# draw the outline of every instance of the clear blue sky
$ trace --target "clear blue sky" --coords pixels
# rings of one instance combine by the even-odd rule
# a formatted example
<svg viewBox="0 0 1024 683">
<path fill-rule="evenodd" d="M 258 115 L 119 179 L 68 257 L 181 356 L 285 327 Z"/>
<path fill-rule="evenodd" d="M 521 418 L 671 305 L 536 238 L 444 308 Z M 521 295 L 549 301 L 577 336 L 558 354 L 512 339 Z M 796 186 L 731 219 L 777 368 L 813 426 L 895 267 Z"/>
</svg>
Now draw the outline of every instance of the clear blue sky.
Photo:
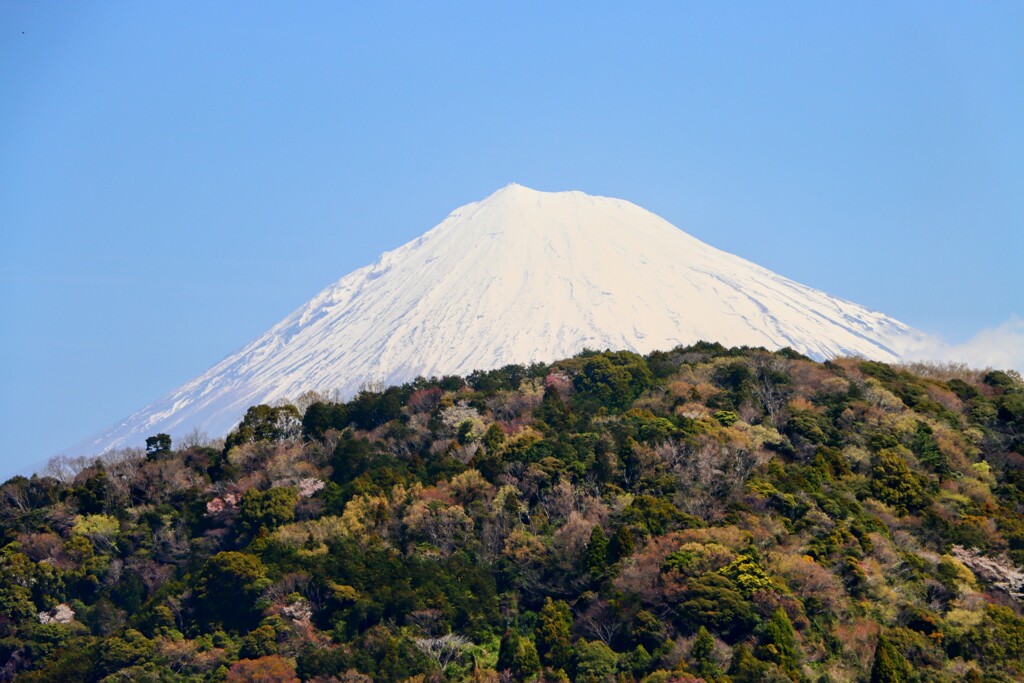
<svg viewBox="0 0 1024 683">
<path fill-rule="evenodd" d="M 254 338 L 332 281 L 430 228 L 454 208 L 513 181 L 543 190 L 574 189 L 630 199 L 700 238 L 799 281 L 879 310 L 957 344 L 1024 313 L 1024 2 L 397 3 L 61 2 L 2 0 L 0 5 L 0 356 L 0 469 L 44 459 L 152 401 Z"/>
</svg>

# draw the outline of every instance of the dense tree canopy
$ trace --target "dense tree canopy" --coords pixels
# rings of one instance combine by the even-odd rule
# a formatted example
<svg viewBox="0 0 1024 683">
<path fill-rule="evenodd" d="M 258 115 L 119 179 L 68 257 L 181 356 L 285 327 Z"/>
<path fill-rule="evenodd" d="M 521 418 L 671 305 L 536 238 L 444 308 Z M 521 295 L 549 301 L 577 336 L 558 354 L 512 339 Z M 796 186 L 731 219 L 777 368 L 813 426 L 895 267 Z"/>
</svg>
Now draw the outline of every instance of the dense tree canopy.
<svg viewBox="0 0 1024 683">
<path fill-rule="evenodd" d="M 701 344 L 649 354 L 591 351 L 551 364 L 519 365 L 362 392 L 346 403 L 306 395 L 296 405 L 254 406 L 222 443 L 155 435 L 141 448 L 92 459 L 57 459 L 42 476 L 12 478 L 0 488 L 0 681 L 501 681 L 932 681 L 1024 681 L 1024 384 L 1015 373 L 950 366 L 894 366 L 851 358 L 817 364 L 796 353 Z"/>
</svg>

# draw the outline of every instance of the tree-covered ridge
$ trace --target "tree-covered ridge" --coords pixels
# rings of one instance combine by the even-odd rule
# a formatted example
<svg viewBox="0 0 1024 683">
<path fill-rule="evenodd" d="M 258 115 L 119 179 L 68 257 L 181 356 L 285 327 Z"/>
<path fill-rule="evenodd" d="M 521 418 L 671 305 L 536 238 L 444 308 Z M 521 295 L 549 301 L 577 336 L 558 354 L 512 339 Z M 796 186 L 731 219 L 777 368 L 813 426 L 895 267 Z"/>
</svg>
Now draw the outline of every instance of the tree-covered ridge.
<svg viewBox="0 0 1024 683">
<path fill-rule="evenodd" d="M 345 404 L 304 397 L 296 405 L 256 406 L 223 442 L 209 443 L 196 435 L 176 445 L 163 434 L 148 439 L 146 451 L 121 451 L 96 460 L 56 460 L 43 476 L 11 478 L 0 491 L 0 679 L 23 681 L 362 681 L 371 680 L 772 681 L 1024 681 L 1024 385 L 1016 374 L 951 367 L 896 367 L 851 358 L 818 364 L 797 354 L 703 344 L 643 356 L 625 352 L 589 352 L 549 365 L 518 366 L 364 392 Z"/>
</svg>

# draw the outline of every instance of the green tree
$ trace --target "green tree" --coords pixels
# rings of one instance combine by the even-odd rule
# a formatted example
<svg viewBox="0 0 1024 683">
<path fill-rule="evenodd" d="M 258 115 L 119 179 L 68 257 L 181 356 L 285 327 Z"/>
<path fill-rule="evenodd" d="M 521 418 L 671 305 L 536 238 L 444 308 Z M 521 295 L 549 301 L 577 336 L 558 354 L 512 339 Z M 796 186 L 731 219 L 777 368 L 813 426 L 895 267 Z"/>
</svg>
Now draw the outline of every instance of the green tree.
<svg viewBox="0 0 1024 683">
<path fill-rule="evenodd" d="M 631 555 L 634 551 L 635 545 L 633 534 L 628 525 L 622 525 L 617 530 L 610 542 L 608 548 L 608 559 L 611 564 Z"/>
<path fill-rule="evenodd" d="M 579 373 L 574 377 L 574 385 L 577 391 L 575 400 L 593 403 L 595 407 L 606 407 L 622 411 L 652 383 L 652 375 L 643 357 L 631 352 L 623 351 L 586 356 Z"/>
<path fill-rule="evenodd" d="M 768 664 L 757 659 L 752 653 L 747 645 L 741 643 L 733 648 L 733 654 L 728 671 L 728 675 L 733 683 L 764 683 L 768 676 L 770 668 Z"/>
<path fill-rule="evenodd" d="M 556 601 L 547 596 L 544 604 L 539 613 L 534 633 L 537 650 L 543 663 L 551 668 L 564 670 L 568 668 L 572 653 L 572 640 L 571 631 L 573 623 L 573 618 L 568 604 L 560 599 Z"/>
<path fill-rule="evenodd" d="M 288 404 L 283 406 L 273 407 L 266 405 L 259 405 L 250 407 L 240 423 L 227 437 L 225 441 L 225 452 L 238 445 L 263 441 L 277 441 L 296 438 L 302 433 L 302 417 L 295 406 Z"/>
<path fill-rule="evenodd" d="M 405 398 L 401 387 L 389 387 L 382 392 L 368 391 L 362 391 L 347 405 L 348 419 L 361 429 L 369 431 L 390 421 L 400 416 Z"/>
<path fill-rule="evenodd" d="M 662 535 L 688 521 L 688 517 L 670 502 L 664 499 L 650 495 L 637 495 L 623 512 L 623 522 L 653 536 Z"/>
<path fill-rule="evenodd" d="M 147 438 L 145 442 L 146 446 L 146 451 L 147 457 L 151 458 L 170 453 L 172 449 L 172 439 L 167 433 L 161 433 Z"/>
<path fill-rule="evenodd" d="M 595 525 L 592 530 L 589 541 L 586 548 L 586 567 L 591 574 L 598 576 L 604 573 L 607 567 L 608 561 L 608 539 L 599 525 Z"/>
<path fill-rule="evenodd" d="M 79 515 L 74 518 L 74 523 L 71 529 L 73 535 L 85 537 L 96 547 L 106 551 L 113 549 L 120 531 L 120 522 L 114 516 L 99 514 Z"/>
<path fill-rule="evenodd" d="M 785 432 L 795 443 L 802 440 L 814 444 L 824 445 L 835 439 L 835 431 L 828 417 L 814 411 L 805 410 L 795 412 L 785 425 Z"/>
<path fill-rule="evenodd" d="M 763 623 L 760 629 L 760 644 L 756 652 L 757 656 L 761 659 L 779 664 L 782 669 L 791 672 L 795 672 L 797 667 L 796 641 L 793 626 L 785 611 L 781 607 L 776 609 L 769 620 Z"/>
<path fill-rule="evenodd" d="M 568 424 L 570 416 L 569 412 L 557 390 L 551 387 L 546 387 L 541 404 L 535 411 L 535 417 L 540 420 L 551 429 L 555 431 L 564 431 Z"/>
<path fill-rule="evenodd" d="M 32 594 L 31 589 L 8 580 L 0 583 L 0 613 L 7 623 L 0 623 L 0 636 L 7 636 L 9 631 L 13 631 L 15 626 L 20 623 L 30 622 L 35 619 L 38 611 L 32 600 Z"/>
<path fill-rule="evenodd" d="M 322 439 L 325 433 L 331 429 L 340 431 L 348 425 L 348 412 L 345 404 L 322 402 L 312 403 L 306 410 L 302 419 L 302 432 L 305 439 L 316 440 Z"/>
<path fill-rule="evenodd" d="M 599 641 L 587 641 L 580 639 L 576 644 L 574 658 L 575 681 L 582 683 L 603 683 L 611 679 L 615 672 L 618 664 L 618 655 L 604 643 Z"/>
<path fill-rule="evenodd" d="M 73 493 L 78 503 L 78 511 L 83 514 L 96 514 L 108 511 L 114 498 L 114 488 L 111 484 L 110 479 L 102 464 L 97 464 L 93 472 L 82 484 L 74 486 Z"/>
<path fill-rule="evenodd" d="M 954 474 L 948 458 L 938 447 L 933 437 L 933 431 L 927 423 L 919 420 L 911 445 L 911 449 L 919 459 L 921 463 L 931 468 L 939 477 L 941 481 L 949 478 Z"/>
<path fill-rule="evenodd" d="M 297 501 L 297 490 L 291 487 L 276 487 L 263 491 L 251 489 L 244 493 L 239 504 L 239 525 L 244 532 L 256 535 L 262 530 L 271 531 L 283 524 L 289 523 L 294 519 L 295 505 Z"/>
<path fill-rule="evenodd" d="M 517 629 L 513 627 L 506 630 L 500 642 L 497 663 L 497 670 L 502 671 L 509 671 L 516 681 L 524 681 L 533 677 L 540 669 L 540 662 L 536 647 L 528 638 L 522 638 Z"/>
<path fill-rule="evenodd" d="M 232 551 L 218 553 L 209 558 L 200 570 L 196 586 L 196 596 L 201 615 L 207 623 L 221 623 L 228 629 L 247 630 L 259 616 L 256 604 L 262 592 L 269 584 L 266 575 L 266 568 L 259 558 L 248 554 Z"/>
<path fill-rule="evenodd" d="M 910 664 L 902 654 L 898 652 L 892 644 L 883 635 L 879 636 L 876 647 L 870 678 L 870 683 L 907 683 L 911 680 L 912 670 Z"/>
<path fill-rule="evenodd" d="M 156 648 L 153 642 L 148 639 L 141 633 L 134 629 L 127 629 L 121 636 L 109 637 L 102 641 L 99 648 L 99 664 L 105 672 L 112 673 L 124 668 L 150 661 L 156 656 Z"/>
<path fill-rule="evenodd" d="M 983 620 L 969 631 L 955 640 L 952 649 L 967 658 L 975 659 L 987 670 L 1002 667 L 1009 668 L 1015 677 L 1020 678 L 1024 677 L 1024 618 L 1017 616 L 1013 610 L 1006 606 L 989 604 L 985 607 Z"/>
<path fill-rule="evenodd" d="M 705 627 L 701 626 L 698 631 L 691 650 L 691 658 L 693 659 L 696 671 L 700 676 L 709 681 L 716 680 L 723 674 L 714 657 L 714 638 Z"/>
<path fill-rule="evenodd" d="M 498 423 L 492 423 L 488 428 L 483 437 L 482 442 L 487 452 L 492 454 L 496 452 L 504 442 L 506 438 L 504 431 Z"/>
<path fill-rule="evenodd" d="M 331 458 L 331 464 L 333 469 L 332 480 L 342 485 L 352 481 L 368 470 L 374 457 L 374 449 L 367 439 L 356 437 L 352 430 L 348 429 L 343 432 L 336 446 Z"/>
<path fill-rule="evenodd" d="M 755 375 L 745 361 L 738 361 L 717 368 L 713 376 L 713 382 L 729 393 L 732 405 L 736 408 L 752 396 L 751 386 Z"/>
<path fill-rule="evenodd" d="M 654 652 L 664 645 L 668 637 L 666 626 L 663 620 L 646 610 L 641 610 L 635 615 L 632 626 L 632 633 L 633 641 L 638 645 L 642 645 L 650 652 Z"/>
<path fill-rule="evenodd" d="M 1002 396 L 999 402 L 998 417 L 1008 428 L 1008 433 L 1017 435 L 1014 441 L 1018 444 L 1017 448 L 1020 448 L 1021 440 L 1024 436 L 1024 389 L 1015 388 Z"/>
<path fill-rule="evenodd" d="M 918 510 L 928 504 L 923 488 L 917 477 L 911 472 L 899 447 L 881 449 L 873 460 L 870 490 L 875 498 L 893 506 L 903 513 Z"/>
<path fill-rule="evenodd" d="M 741 593 L 733 580 L 718 573 L 706 573 L 689 581 L 678 609 L 681 628 L 692 628 L 704 625 L 715 632 L 735 638 L 740 638 L 749 634 L 757 622 L 757 617 L 752 604 Z"/>
<path fill-rule="evenodd" d="M 131 570 L 124 570 L 116 585 L 112 588 L 110 597 L 115 604 L 130 613 L 134 613 L 139 610 L 146 597 L 146 587 L 138 572 Z"/>
<path fill-rule="evenodd" d="M 749 598 L 757 591 L 773 591 L 775 587 L 767 573 L 756 558 L 744 553 L 719 570 L 720 574 L 732 580 L 744 596 Z"/>
<path fill-rule="evenodd" d="M 268 624 L 264 624 L 249 632 L 242 640 L 241 657 L 252 659 L 278 653 L 276 638 L 276 633 L 273 627 Z"/>
</svg>

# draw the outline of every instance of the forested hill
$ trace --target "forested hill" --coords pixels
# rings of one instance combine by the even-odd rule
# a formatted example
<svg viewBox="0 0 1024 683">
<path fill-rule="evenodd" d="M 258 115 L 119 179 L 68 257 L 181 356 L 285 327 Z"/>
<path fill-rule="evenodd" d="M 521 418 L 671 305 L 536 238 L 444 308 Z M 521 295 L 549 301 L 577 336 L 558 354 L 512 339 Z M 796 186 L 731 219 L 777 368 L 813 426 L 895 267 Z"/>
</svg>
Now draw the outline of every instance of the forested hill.
<svg viewBox="0 0 1024 683">
<path fill-rule="evenodd" d="M 797 354 L 700 344 L 644 357 L 626 352 L 589 352 L 550 365 L 518 366 L 361 393 L 348 403 L 319 402 L 307 395 L 295 405 L 254 407 L 223 443 L 152 435 L 146 451 L 120 451 L 96 460 L 56 460 L 43 476 L 10 479 L 0 490 L 0 679 L 23 681 L 650 681 L 1024 681 L 1024 385 L 1014 373 L 931 366 L 899 367 L 846 358 L 819 365 Z"/>
</svg>

